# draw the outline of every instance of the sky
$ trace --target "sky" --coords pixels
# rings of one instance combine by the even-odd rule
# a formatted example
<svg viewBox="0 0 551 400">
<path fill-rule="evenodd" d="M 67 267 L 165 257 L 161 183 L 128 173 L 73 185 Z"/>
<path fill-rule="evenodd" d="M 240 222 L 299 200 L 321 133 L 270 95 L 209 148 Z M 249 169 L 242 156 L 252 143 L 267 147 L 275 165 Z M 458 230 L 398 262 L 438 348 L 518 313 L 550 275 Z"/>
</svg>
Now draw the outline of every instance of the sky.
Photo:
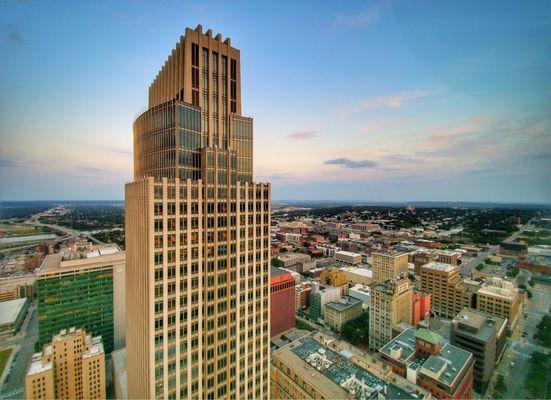
<svg viewBox="0 0 551 400">
<path fill-rule="evenodd" d="M 132 121 L 146 107 L 148 86 L 186 28 L 198 25 L 231 38 L 233 47 L 240 48 L 243 114 L 254 118 L 254 180 L 271 182 L 273 200 L 466 201 L 537 203 L 551 204 L 551 46 L 551 3 L 547 1 L 323 1 L 37 1 L 0 0 L 0 200 L 69 200 L 124 199 L 124 184 L 132 180 Z"/>
</svg>

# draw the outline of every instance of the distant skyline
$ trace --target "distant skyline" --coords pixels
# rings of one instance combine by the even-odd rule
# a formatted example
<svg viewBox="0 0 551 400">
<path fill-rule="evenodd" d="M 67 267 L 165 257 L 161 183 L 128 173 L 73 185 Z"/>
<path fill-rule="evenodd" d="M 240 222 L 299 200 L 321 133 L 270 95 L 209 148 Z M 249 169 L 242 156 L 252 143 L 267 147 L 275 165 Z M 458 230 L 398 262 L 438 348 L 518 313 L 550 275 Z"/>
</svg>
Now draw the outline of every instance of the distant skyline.
<svg viewBox="0 0 551 400">
<path fill-rule="evenodd" d="M 124 183 L 132 180 L 132 120 L 147 103 L 147 88 L 185 28 L 199 25 L 232 39 L 232 45 L 241 50 L 244 113 L 255 120 L 255 180 L 272 182 L 273 199 L 400 202 L 417 201 L 456 201 L 551 204 L 551 187 L 548 176 L 551 169 L 551 85 L 550 66 L 551 6 L 549 2 L 459 1 L 390 1 L 340 2 L 195 2 L 62 2 L 9 1 L 1 3 L 0 22 L 0 200 L 75 200 L 124 199 Z"/>
</svg>

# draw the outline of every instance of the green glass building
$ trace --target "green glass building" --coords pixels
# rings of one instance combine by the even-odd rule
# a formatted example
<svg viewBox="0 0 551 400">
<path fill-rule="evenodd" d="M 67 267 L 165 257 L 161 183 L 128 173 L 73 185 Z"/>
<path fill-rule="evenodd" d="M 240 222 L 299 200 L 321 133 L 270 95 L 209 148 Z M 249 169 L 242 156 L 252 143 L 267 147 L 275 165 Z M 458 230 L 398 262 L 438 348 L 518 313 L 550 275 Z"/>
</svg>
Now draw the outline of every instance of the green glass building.
<svg viewBox="0 0 551 400">
<path fill-rule="evenodd" d="M 124 265 L 124 252 L 90 258 L 63 261 L 62 256 L 58 254 L 51 255 L 46 258 L 39 273 L 37 281 L 37 301 L 39 325 L 39 347 L 51 341 L 53 335 L 57 334 L 63 329 L 68 329 L 72 327 L 83 328 L 94 336 L 102 335 L 106 355 L 114 350 L 115 328 L 114 273 L 114 266 L 121 263 Z"/>
</svg>

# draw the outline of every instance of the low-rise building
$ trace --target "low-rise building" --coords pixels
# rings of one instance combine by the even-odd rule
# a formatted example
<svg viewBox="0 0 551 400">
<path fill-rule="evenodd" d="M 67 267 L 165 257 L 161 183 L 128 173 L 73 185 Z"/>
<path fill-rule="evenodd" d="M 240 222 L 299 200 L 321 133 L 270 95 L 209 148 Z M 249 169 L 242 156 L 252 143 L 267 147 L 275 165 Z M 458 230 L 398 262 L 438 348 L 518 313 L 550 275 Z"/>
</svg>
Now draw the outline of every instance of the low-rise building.
<svg viewBox="0 0 551 400">
<path fill-rule="evenodd" d="M 295 312 L 298 312 L 300 310 L 304 310 L 308 308 L 310 304 L 311 284 L 312 283 L 308 282 L 302 282 L 295 286 Z"/>
<path fill-rule="evenodd" d="M 455 346 L 446 343 L 442 337 L 436 333 L 426 329 L 407 329 L 383 346 L 379 351 L 383 359 L 390 364 L 394 372 L 408 379 L 412 383 L 420 386 L 428 390 L 432 396 L 438 399 L 472 399 L 474 357 L 471 353 Z"/>
<path fill-rule="evenodd" d="M 481 394 L 484 393 L 495 367 L 503 352 L 506 340 L 506 319 L 498 317 L 468 308 L 464 308 L 455 318 L 452 323 L 451 330 L 451 343 L 456 346 L 472 353 L 474 357 L 475 361 L 473 377 L 474 381 L 474 390 Z"/>
<path fill-rule="evenodd" d="M 367 268 L 359 266 L 355 267 L 356 266 L 347 266 L 340 269 L 345 272 L 348 283 L 350 285 L 360 284 L 365 285 L 371 285 L 373 278 L 373 271 Z"/>
<path fill-rule="evenodd" d="M 350 288 L 349 287 L 348 295 L 362 301 L 362 305 L 365 310 L 369 310 L 371 299 L 371 289 L 368 285 L 357 284 Z"/>
<path fill-rule="evenodd" d="M 27 399 L 106 399 L 105 355 L 101 337 L 93 337 L 81 329 L 72 328 L 68 330 L 63 330 L 52 338 L 51 342 L 45 345 L 41 353 L 34 354 L 25 379 L 25 394 Z"/>
<path fill-rule="evenodd" d="M 271 393 L 270 398 L 277 399 L 413 399 L 423 400 L 431 397 L 426 390 L 405 380 L 399 379 L 393 379 L 390 369 L 353 346 L 322 335 L 316 332 L 311 333 L 272 352 L 271 373 Z"/>
<path fill-rule="evenodd" d="M 361 254 L 341 250 L 335 252 L 335 259 L 338 261 L 348 264 L 356 265 L 361 263 Z"/>
<path fill-rule="evenodd" d="M 8 338 L 16 334 L 19 330 L 27 312 L 28 308 L 28 302 L 26 297 L 13 300 L 5 301 L 0 302 L 0 339 Z"/>
<path fill-rule="evenodd" d="M 13 276 L 0 278 L 0 302 L 22 298 L 27 298 L 32 300 L 34 298 L 36 291 L 36 275 L 32 274 L 33 275 Z"/>
<path fill-rule="evenodd" d="M 340 331 L 345 323 L 356 318 L 360 317 L 363 313 L 362 301 L 353 297 L 347 296 L 340 299 L 329 302 L 325 304 L 325 313 L 324 320 L 327 325 L 336 330 Z"/>
<path fill-rule="evenodd" d="M 328 268 L 322 271 L 319 279 L 321 284 L 324 285 L 338 287 L 341 289 L 341 295 L 346 295 L 348 291 L 348 287 L 347 278 L 346 272 L 342 271 L 339 268 L 334 267 Z"/>
<path fill-rule="evenodd" d="M 319 282 L 312 282 L 312 288 L 310 296 L 310 303 L 309 314 L 310 318 L 321 323 L 323 318 L 325 309 L 325 304 L 333 300 L 338 300 L 341 296 L 341 289 L 337 287 L 320 287 Z"/>
<path fill-rule="evenodd" d="M 307 262 L 311 260 L 311 258 L 308 254 L 300 253 L 283 253 L 278 256 L 278 259 L 283 262 L 283 267 L 287 268 L 288 267 L 292 266 L 299 263 L 303 263 Z"/>
</svg>

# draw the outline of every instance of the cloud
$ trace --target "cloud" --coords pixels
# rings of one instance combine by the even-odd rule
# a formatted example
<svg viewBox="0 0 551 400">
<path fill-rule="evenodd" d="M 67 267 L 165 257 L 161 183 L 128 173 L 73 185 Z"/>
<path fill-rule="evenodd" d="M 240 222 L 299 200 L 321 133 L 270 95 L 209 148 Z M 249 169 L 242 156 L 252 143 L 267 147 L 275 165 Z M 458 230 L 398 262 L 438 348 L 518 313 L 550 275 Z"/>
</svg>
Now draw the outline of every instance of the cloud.
<svg viewBox="0 0 551 400">
<path fill-rule="evenodd" d="M 479 115 L 468 118 L 440 127 L 431 129 L 432 134 L 426 138 L 425 143 L 426 145 L 434 147 L 449 145 L 465 137 L 473 135 L 480 131 L 481 127 L 490 120 L 488 115 Z"/>
<path fill-rule="evenodd" d="M 397 108 L 402 106 L 408 102 L 413 100 L 431 95 L 431 93 L 418 89 L 414 90 L 408 91 L 402 91 L 392 95 L 376 97 L 360 101 L 355 105 L 350 107 L 347 111 L 350 115 L 351 114 L 367 111 L 371 109 L 382 108 Z"/>
<path fill-rule="evenodd" d="M 387 0 L 379 1 L 381 0 L 372 2 L 370 6 L 362 12 L 352 15 L 337 15 L 337 23 L 348 27 L 355 28 L 365 27 L 377 22 L 387 5 L 391 2 Z"/>
<path fill-rule="evenodd" d="M 381 120 L 383 121 L 374 122 L 369 124 L 365 126 L 362 130 L 363 133 L 368 133 L 384 128 L 392 126 L 399 124 L 399 121 L 395 120 Z"/>
<path fill-rule="evenodd" d="M 17 44 L 21 44 L 25 43 L 25 41 L 17 28 L 13 26 L 9 26 L 4 34 L 4 38 L 7 42 Z"/>
<path fill-rule="evenodd" d="M 287 137 L 294 139 L 300 140 L 304 140 L 313 138 L 317 136 L 318 132 L 319 131 L 312 130 L 308 131 L 305 131 L 292 133 L 287 135 Z"/>
<path fill-rule="evenodd" d="M 352 160 L 348 158 L 336 158 L 338 159 L 333 159 L 325 161 L 324 164 L 331 165 L 339 165 L 343 166 L 347 168 L 355 169 L 368 168 L 373 168 L 377 166 L 377 163 L 367 159 L 356 161 Z"/>
<path fill-rule="evenodd" d="M 431 102 L 432 103 L 440 103 L 461 98 L 473 96 L 483 93 L 483 91 L 472 91 L 474 92 L 469 92 L 451 96 L 443 98 L 436 99 Z"/>
</svg>

